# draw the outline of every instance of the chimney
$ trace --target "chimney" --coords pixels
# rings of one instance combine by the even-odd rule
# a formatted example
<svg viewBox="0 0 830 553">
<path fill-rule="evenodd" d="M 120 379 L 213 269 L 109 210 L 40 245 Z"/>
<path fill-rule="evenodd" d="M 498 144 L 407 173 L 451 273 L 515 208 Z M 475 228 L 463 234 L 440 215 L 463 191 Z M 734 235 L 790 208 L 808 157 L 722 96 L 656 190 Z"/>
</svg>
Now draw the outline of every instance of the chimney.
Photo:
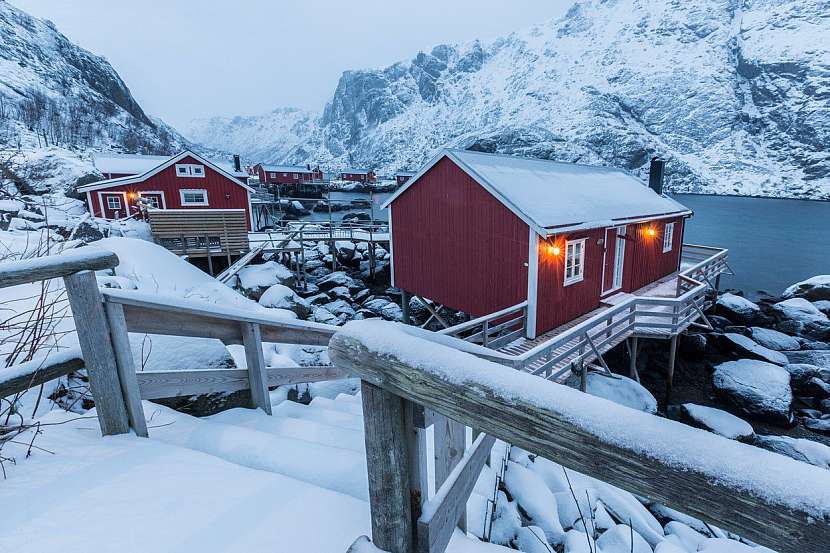
<svg viewBox="0 0 830 553">
<path fill-rule="evenodd" d="M 233 158 L 233 162 L 234 168 L 236 172 L 240 172 L 241 170 L 241 162 L 240 155 L 234 155 Z"/>
<path fill-rule="evenodd" d="M 663 184 L 665 161 L 657 157 L 651 158 L 649 177 L 649 187 L 659 195 L 662 195 L 663 189 Z"/>
</svg>

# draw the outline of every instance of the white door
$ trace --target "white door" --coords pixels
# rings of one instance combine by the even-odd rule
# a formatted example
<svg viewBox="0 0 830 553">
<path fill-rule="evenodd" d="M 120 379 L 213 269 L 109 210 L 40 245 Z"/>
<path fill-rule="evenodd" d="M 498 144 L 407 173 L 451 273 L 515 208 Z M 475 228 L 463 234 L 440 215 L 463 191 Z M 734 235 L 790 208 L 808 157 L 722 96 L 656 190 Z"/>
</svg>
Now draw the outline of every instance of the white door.
<svg viewBox="0 0 830 553">
<path fill-rule="evenodd" d="M 614 289 L 622 288 L 625 250 L 625 238 L 626 226 L 617 227 L 617 232 L 614 263 L 613 286 Z"/>
</svg>

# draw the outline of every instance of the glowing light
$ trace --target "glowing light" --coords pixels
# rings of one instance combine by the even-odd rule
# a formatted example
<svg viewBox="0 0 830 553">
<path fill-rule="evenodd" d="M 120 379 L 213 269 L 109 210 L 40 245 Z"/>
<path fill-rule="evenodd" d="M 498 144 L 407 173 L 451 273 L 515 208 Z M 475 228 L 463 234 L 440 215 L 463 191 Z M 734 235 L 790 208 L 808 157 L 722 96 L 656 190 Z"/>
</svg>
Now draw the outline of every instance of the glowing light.
<svg viewBox="0 0 830 553">
<path fill-rule="evenodd" d="M 555 245 L 551 245 L 549 246 L 548 247 L 548 253 L 554 256 L 556 256 L 560 255 L 561 251 L 560 247 Z"/>
<path fill-rule="evenodd" d="M 131 192 L 127 194 L 130 199 L 135 199 L 137 196 L 137 194 L 133 192 Z"/>
<path fill-rule="evenodd" d="M 652 237 L 656 236 L 656 230 L 652 227 L 650 227 L 646 229 L 645 232 L 647 235 L 647 236 Z"/>
</svg>

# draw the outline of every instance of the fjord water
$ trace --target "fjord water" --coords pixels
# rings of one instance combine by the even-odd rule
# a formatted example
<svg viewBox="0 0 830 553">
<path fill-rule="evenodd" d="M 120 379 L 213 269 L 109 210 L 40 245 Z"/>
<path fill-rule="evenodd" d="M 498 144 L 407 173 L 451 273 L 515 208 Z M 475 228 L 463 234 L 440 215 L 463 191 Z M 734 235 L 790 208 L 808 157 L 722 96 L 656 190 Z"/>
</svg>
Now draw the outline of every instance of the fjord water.
<svg viewBox="0 0 830 553">
<path fill-rule="evenodd" d="M 818 201 L 677 194 L 675 198 L 695 212 L 694 217 L 687 224 L 684 242 L 729 248 L 729 263 L 736 275 L 722 277 L 721 289 L 734 288 L 741 290 L 749 297 L 757 297 L 760 290 L 777 296 L 789 285 L 818 274 L 830 274 L 830 202 Z"/>
</svg>

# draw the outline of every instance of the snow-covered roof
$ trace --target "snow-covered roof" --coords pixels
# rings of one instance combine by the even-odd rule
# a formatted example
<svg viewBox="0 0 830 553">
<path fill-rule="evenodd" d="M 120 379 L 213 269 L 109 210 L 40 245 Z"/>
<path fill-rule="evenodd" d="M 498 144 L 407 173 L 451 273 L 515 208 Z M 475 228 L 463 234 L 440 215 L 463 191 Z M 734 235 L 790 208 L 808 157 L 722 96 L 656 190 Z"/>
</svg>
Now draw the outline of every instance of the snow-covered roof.
<svg viewBox="0 0 830 553">
<path fill-rule="evenodd" d="M 139 183 L 167 168 L 186 157 L 191 157 L 204 164 L 250 192 L 254 190 L 241 181 L 236 177 L 243 177 L 247 179 L 250 176 L 244 172 L 229 171 L 226 164 L 222 162 L 215 162 L 205 158 L 191 151 L 187 150 L 174 156 L 163 158 L 162 162 L 155 165 L 149 169 L 137 174 L 94 182 L 89 184 L 77 187 L 77 192 L 86 192 L 96 190 L 109 188 L 126 184 L 134 184 Z M 142 156 L 145 157 L 157 157 L 155 156 Z"/>
<path fill-rule="evenodd" d="M 395 176 L 414 176 L 416 173 L 412 171 L 397 171 L 395 174 Z"/>
<path fill-rule="evenodd" d="M 269 172 L 290 172 L 305 173 L 309 173 L 314 172 L 305 166 L 281 165 L 267 165 L 263 164 L 262 167 L 264 171 Z"/>
<path fill-rule="evenodd" d="M 338 174 L 367 174 L 371 172 L 371 171 L 365 169 L 361 169 L 349 168 L 348 169 L 344 169 L 339 171 Z"/>
<path fill-rule="evenodd" d="M 110 174 L 139 175 L 151 170 L 168 161 L 172 156 L 107 153 L 94 153 L 93 162 L 95 166 L 101 173 Z M 245 177 L 250 176 L 244 171 L 236 171 L 232 162 L 216 160 L 209 160 L 214 164 L 231 174 L 238 177 Z"/>
<path fill-rule="evenodd" d="M 388 206 L 410 187 L 437 162 L 445 156 L 455 163 L 529 225 L 542 235 L 622 224 L 661 217 L 687 215 L 691 214 L 690 210 L 675 200 L 656 193 L 638 179 L 621 169 L 557 162 L 548 160 L 452 149 L 447 149 L 434 158 L 388 200 L 383 207 Z"/>
</svg>

